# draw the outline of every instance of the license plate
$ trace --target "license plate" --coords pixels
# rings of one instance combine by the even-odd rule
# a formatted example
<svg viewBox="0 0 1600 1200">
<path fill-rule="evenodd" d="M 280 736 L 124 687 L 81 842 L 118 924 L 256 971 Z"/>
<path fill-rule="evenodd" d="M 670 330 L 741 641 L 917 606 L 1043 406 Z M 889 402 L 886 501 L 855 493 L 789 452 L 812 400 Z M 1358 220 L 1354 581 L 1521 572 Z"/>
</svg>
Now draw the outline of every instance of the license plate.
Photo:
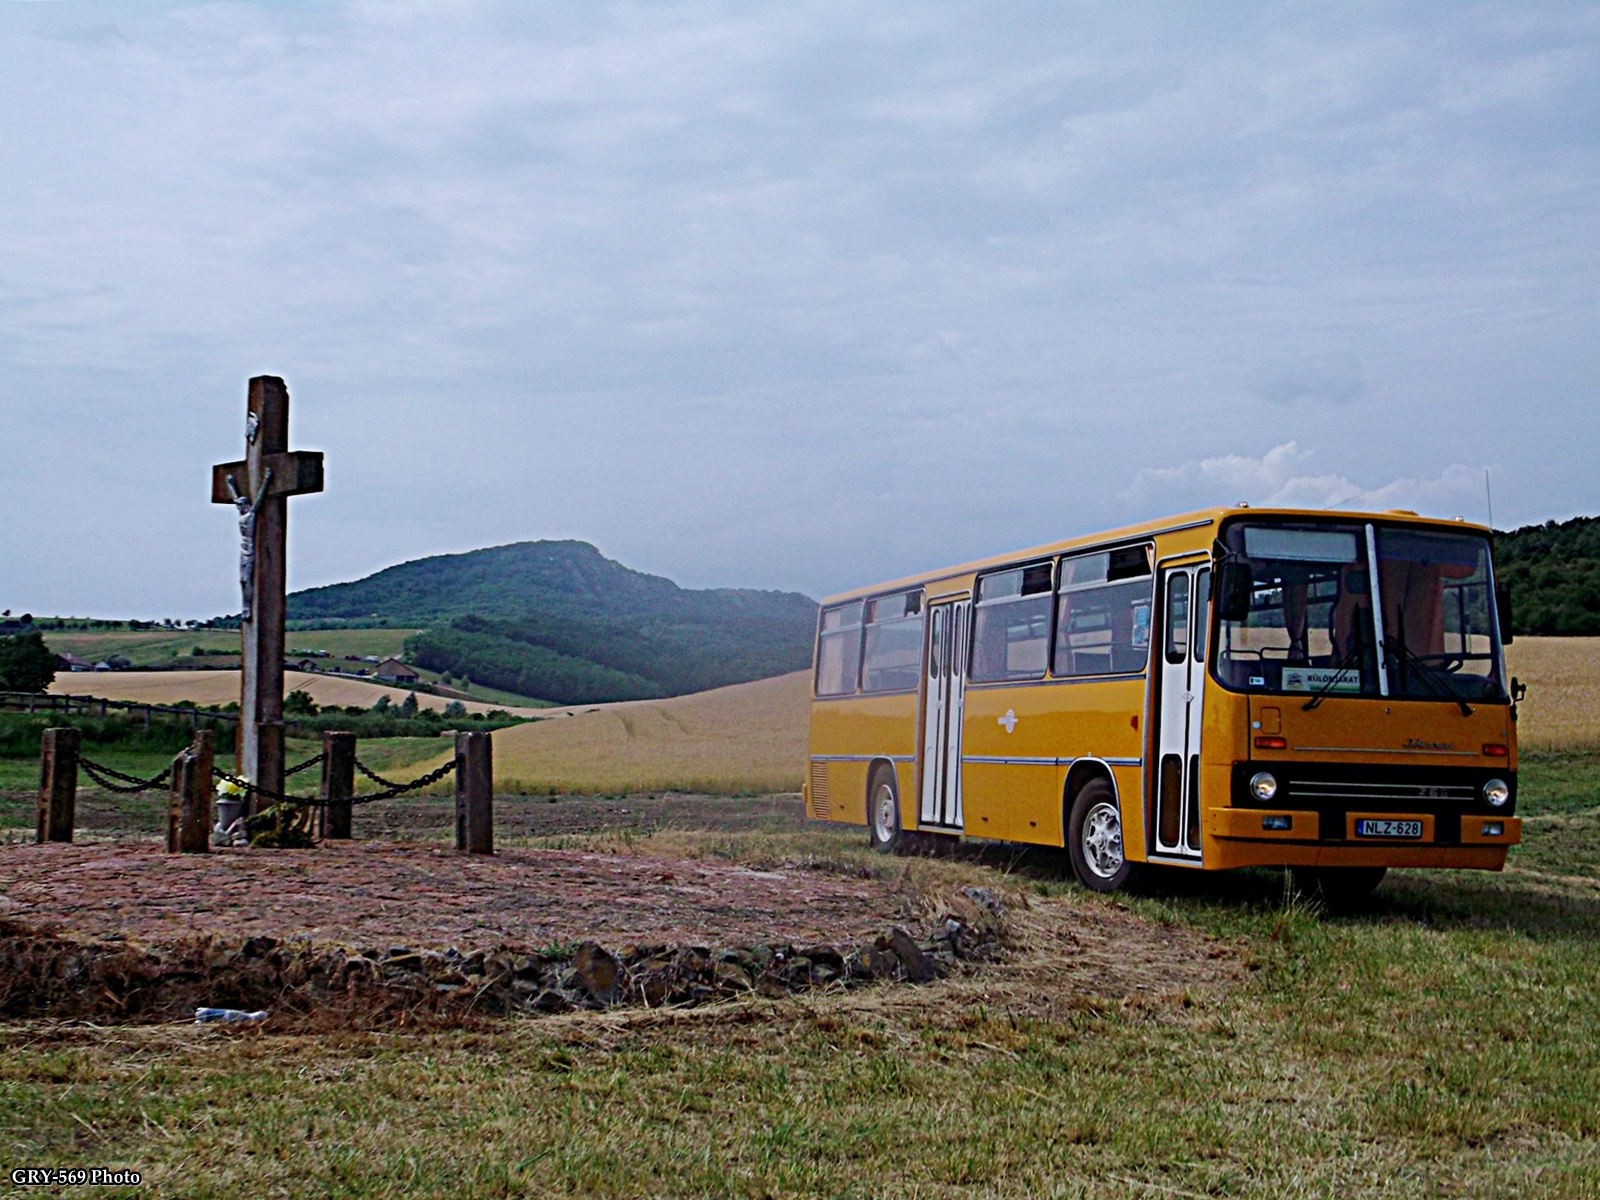
<svg viewBox="0 0 1600 1200">
<path fill-rule="evenodd" d="M 1355 823 L 1355 833 L 1357 837 L 1412 839 L 1420 839 L 1423 835 L 1423 823 L 1419 820 L 1369 819 L 1358 819 Z"/>
</svg>

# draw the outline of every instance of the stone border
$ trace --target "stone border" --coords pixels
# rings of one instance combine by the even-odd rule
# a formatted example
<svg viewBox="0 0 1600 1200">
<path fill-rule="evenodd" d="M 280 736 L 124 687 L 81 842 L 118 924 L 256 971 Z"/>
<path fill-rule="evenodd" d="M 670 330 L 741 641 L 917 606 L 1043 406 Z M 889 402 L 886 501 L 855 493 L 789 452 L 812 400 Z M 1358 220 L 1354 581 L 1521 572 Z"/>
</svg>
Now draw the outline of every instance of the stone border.
<svg viewBox="0 0 1600 1200">
<path fill-rule="evenodd" d="M 198 1006 L 266 1010 L 279 1019 L 325 1017 L 339 1023 L 393 1023 L 425 1015 L 449 1019 L 608 1008 L 619 1005 L 686 1006 L 751 994 L 778 997 L 821 987 L 855 987 L 880 981 L 933 982 L 960 966 L 995 957 L 1006 940 L 1003 906 L 989 889 L 966 887 L 932 905 L 933 918 L 919 935 L 899 925 L 857 945 L 763 943 L 719 949 L 684 945 L 626 945 L 613 952 L 592 941 L 539 950 L 503 945 L 484 950 L 360 949 L 262 937 L 233 942 L 201 937 L 166 947 L 139 947 L 115 936 L 91 941 L 34 932 L 18 922 L 0 922 L 0 1015 L 12 1018 L 90 1019 L 101 1022 L 147 1023 L 186 1019 Z"/>
</svg>

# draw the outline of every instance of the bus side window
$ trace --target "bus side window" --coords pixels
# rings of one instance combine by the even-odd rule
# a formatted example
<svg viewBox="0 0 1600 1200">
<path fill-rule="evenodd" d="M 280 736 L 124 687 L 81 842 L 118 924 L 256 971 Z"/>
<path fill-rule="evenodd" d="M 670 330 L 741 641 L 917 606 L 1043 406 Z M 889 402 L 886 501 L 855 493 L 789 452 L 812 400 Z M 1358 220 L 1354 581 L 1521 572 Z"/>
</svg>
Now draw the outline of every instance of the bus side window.
<svg viewBox="0 0 1600 1200">
<path fill-rule="evenodd" d="M 921 592 L 908 592 L 875 599 L 867 604 L 862 671 L 862 691 L 881 692 L 911 689 L 917 687 L 923 650 L 923 609 Z"/>
<path fill-rule="evenodd" d="M 1053 595 L 1051 562 L 999 572 L 979 579 L 970 678 L 974 682 L 1043 678 L 1048 664 Z"/>
<path fill-rule="evenodd" d="M 1194 643 L 1193 656 L 1196 662 L 1205 662 L 1210 616 L 1211 568 L 1204 568 L 1198 572 L 1196 579 L 1195 594 L 1196 619 L 1194 625 Z"/>
<path fill-rule="evenodd" d="M 817 651 L 816 696 L 851 695 L 856 689 L 861 657 L 862 602 L 857 601 L 826 609 L 822 611 Z"/>
<path fill-rule="evenodd" d="M 1137 546 L 1084 554 L 1061 560 L 1053 674 L 1060 676 L 1080 676 L 1140 672 L 1146 668 L 1150 641 L 1153 576 L 1151 572 L 1148 546 Z"/>
</svg>

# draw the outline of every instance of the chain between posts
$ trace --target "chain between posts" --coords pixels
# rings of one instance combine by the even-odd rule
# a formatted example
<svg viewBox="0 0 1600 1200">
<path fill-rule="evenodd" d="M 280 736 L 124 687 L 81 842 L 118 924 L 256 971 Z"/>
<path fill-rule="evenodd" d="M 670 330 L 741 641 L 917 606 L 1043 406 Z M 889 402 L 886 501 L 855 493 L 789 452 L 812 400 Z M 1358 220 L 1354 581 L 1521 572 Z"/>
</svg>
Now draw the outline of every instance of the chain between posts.
<svg viewBox="0 0 1600 1200">
<path fill-rule="evenodd" d="M 78 761 L 79 765 L 94 782 L 105 790 L 121 794 L 134 794 L 149 790 L 155 790 L 166 786 L 172 774 L 172 767 L 168 767 L 153 778 L 143 779 L 117 771 L 105 765 L 80 755 Z"/>
<path fill-rule="evenodd" d="M 306 770 L 323 762 L 326 754 L 320 753 L 311 758 L 285 770 L 283 777 L 287 778 Z"/>
<path fill-rule="evenodd" d="M 161 789 L 171 781 L 172 769 L 170 765 L 154 777 L 143 779 L 116 770 L 96 761 L 80 755 L 78 760 L 85 773 L 100 787 L 111 792 L 121 794 L 136 794 L 144 791 Z M 285 771 L 287 777 L 308 769 L 321 763 L 324 755 L 319 754 Z"/>
<path fill-rule="evenodd" d="M 217 778 L 272 801 L 302 807 L 357 806 L 395 797 L 420 790 L 444 778 L 456 769 L 457 763 L 453 758 L 426 775 L 405 783 L 397 783 L 382 779 L 357 762 L 363 773 L 386 786 L 385 791 L 329 801 L 317 796 L 292 796 L 261 787 L 217 767 L 213 767 L 213 774 Z"/>
</svg>

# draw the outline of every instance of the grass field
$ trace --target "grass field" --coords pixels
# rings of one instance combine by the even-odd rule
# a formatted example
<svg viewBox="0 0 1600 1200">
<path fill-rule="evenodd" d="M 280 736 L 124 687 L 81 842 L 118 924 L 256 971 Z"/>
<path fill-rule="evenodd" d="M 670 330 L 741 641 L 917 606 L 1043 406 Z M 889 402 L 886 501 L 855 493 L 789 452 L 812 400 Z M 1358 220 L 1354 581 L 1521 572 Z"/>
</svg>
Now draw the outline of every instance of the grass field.
<svg viewBox="0 0 1600 1200">
<path fill-rule="evenodd" d="M 1011 960 L 944 984 L 734 1002 L 694 1010 L 634 1011 L 519 1020 L 451 1031 L 232 1036 L 183 1026 L 132 1029 L 35 1024 L 0 1029 L 0 1126 L 12 1163 L 134 1166 L 151 1194 L 246 1195 L 1241 1197 L 1595 1196 L 1600 1190 L 1600 993 L 1593 984 L 1600 920 L 1600 756 L 1532 754 L 1525 764 L 1524 812 L 1532 836 L 1503 875 L 1396 872 L 1366 913 L 1332 919 L 1286 896 L 1281 876 L 1263 870 L 1220 879 L 1181 877 L 1128 902 L 1091 897 L 1066 882 L 1059 856 L 978 850 L 945 860 L 877 860 L 848 832 L 812 827 L 591 838 L 616 853 L 719 856 L 749 863 L 810 862 L 826 870 L 913 873 L 930 888 L 975 881 L 1007 893 L 1020 941 Z M 1073 966 L 1072 925 L 1118 903 L 1144 920 L 1154 938 L 1210 935 L 1235 982 L 1119 994 Z"/>
<path fill-rule="evenodd" d="M 74 653 L 95 663 L 117 653 L 129 659 L 134 667 L 168 666 L 189 656 L 196 645 L 206 650 L 231 652 L 236 663 L 240 644 L 239 632 L 226 630 L 175 631 L 169 630 L 96 632 L 71 630 L 44 630 L 46 642 L 57 653 Z M 357 629 L 353 630 L 289 631 L 286 644 L 298 651 L 327 650 L 337 661 L 347 654 L 388 656 L 400 654 L 404 641 L 416 629 Z"/>
<path fill-rule="evenodd" d="M 931 890 L 975 882 L 1006 894 L 1019 940 L 1009 960 L 928 988 L 892 987 L 663 1011 L 627 1011 L 496 1022 L 451 1031 L 234 1035 L 191 1027 L 107 1028 L 29 1023 L 0 1029 L 0 1129 L 10 1164 L 121 1165 L 142 1170 L 146 1194 L 232 1195 L 1068 1197 L 1596 1197 L 1600 1192 L 1600 758 L 1585 698 L 1597 691 L 1581 643 L 1518 640 L 1511 668 L 1529 682 L 1519 800 L 1525 839 L 1502 874 L 1393 871 L 1365 912 L 1335 918 L 1290 895 L 1280 872 L 1169 876 L 1142 896 L 1107 900 L 1079 890 L 1059 853 L 980 845 L 934 861 L 872 857 L 859 830 L 788 823 L 767 814 L 758 829 L 708 816 L 702 827 L 574 829 L 525 842 L 671 859 L 688 856 L 849 873 L 894 873 Z M 733 781 L 803 758 L 805 675 L 667 701 L 608 707 L 496 734 L 497 775 L 526 772 L 535 791 L 563 778 L 611 792 L 643 763 Z M 1071 930 L 1112 907 L 1141 918 L 1150 942 L 1206 936 L 1237 978 L 1188 988 L 1120 989 L 1080 961 Z"/>
</svg>

